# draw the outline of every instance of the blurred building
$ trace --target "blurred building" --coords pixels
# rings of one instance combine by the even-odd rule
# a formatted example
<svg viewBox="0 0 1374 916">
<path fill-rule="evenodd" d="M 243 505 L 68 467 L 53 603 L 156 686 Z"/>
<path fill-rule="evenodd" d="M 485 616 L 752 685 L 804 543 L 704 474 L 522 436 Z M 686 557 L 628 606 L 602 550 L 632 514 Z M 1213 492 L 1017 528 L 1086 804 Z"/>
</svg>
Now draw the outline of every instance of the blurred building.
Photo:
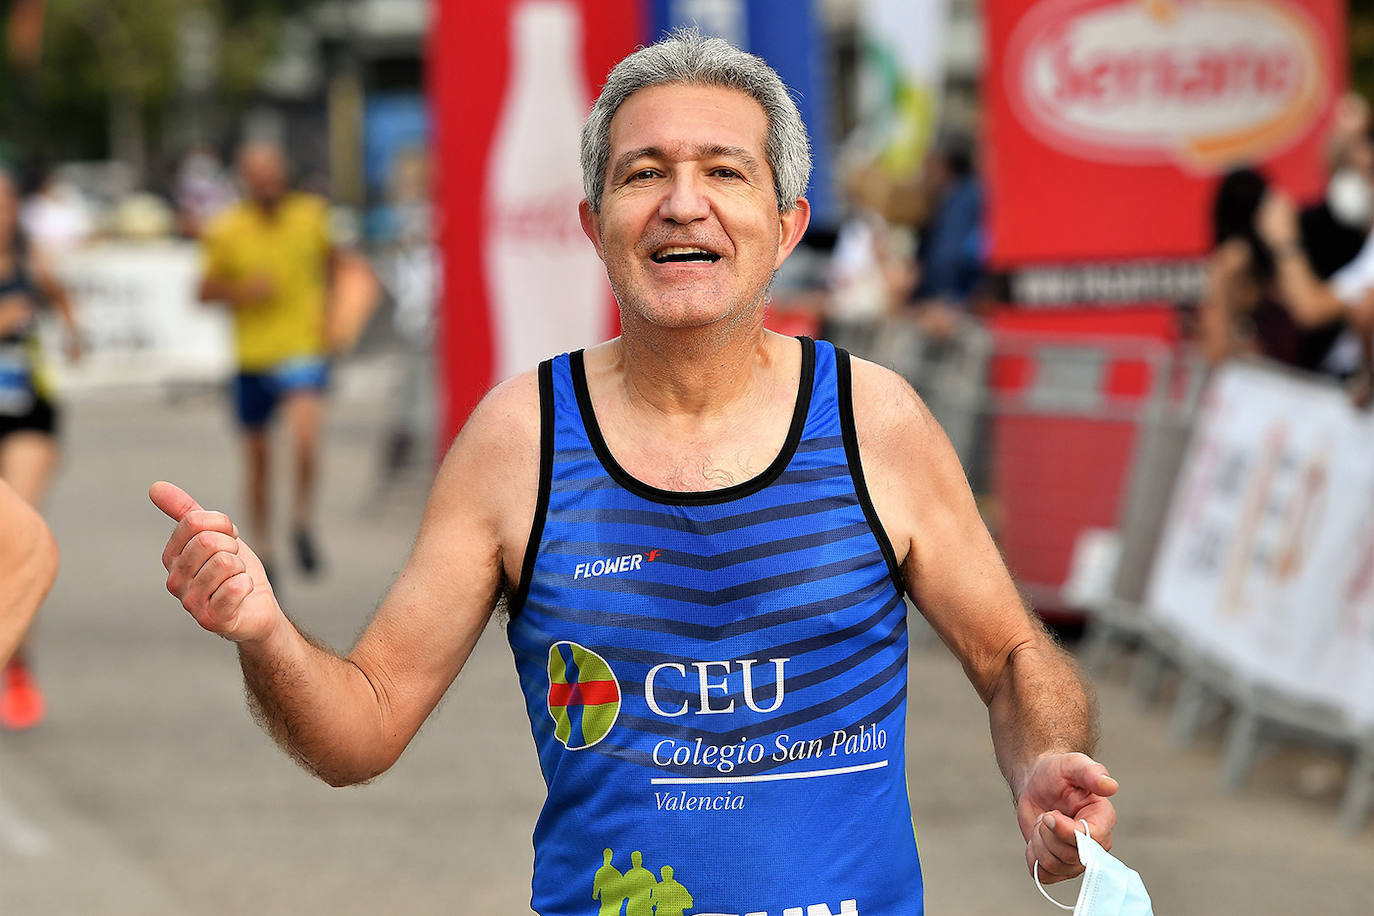
<svg viewBox="0 0 1374 916">
<path fill-rule="evenodd" d="M 367 206 L 384 190 L 385 173 L 394 150 L 368 153 L 389 140 L 401 141 L 428 133 L 424 113 L 424 57 L 432 4 L 426 0 L 329 0 L 293 17 L 284 28 L 276 58 L 263 74 L 260 94 L 235 135 L 276 140 L 288 148 L 305 185 L 330 194 L 336 201 L 358 209 Z"/>
</svg>

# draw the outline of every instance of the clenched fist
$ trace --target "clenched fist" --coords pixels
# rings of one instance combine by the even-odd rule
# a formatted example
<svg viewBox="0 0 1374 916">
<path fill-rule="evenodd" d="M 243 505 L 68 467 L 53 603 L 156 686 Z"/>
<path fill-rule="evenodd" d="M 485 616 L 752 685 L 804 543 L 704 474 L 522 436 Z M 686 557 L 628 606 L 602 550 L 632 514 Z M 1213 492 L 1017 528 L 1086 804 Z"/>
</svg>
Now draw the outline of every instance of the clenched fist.
<svg viewBox="0 0 1374 916">
<path fill-rule="evenodd" d="M 237 643 L 267 641 L 284 617 L 259 559 L 239 536 L 237 528 L 225 513 L 203 509 L 189 494 L 173 484 L 160 481 L 151 486 L 148 494 L 155 505 L 177 523 L 164 549 L 161 561 L 168 572 L 167 589 L 203 628 Z"/>
</svg>

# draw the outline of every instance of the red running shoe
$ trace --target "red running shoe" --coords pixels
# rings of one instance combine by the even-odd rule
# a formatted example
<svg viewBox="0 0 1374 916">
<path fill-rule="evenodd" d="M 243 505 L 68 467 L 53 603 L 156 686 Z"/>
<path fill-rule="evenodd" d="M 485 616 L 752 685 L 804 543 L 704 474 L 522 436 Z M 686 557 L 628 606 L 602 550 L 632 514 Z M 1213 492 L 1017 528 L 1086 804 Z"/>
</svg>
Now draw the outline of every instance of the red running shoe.
<svg viewBox="0 0 1374 916">
<path fill-rule="evenodd" d="M 45 699 L 26 663 L 11 661 L 4 671 L 0 691 L 0 727 L 13 731 L 19 731 L 33 728 L 41 722 L 45 715 Z"/>
</svg>

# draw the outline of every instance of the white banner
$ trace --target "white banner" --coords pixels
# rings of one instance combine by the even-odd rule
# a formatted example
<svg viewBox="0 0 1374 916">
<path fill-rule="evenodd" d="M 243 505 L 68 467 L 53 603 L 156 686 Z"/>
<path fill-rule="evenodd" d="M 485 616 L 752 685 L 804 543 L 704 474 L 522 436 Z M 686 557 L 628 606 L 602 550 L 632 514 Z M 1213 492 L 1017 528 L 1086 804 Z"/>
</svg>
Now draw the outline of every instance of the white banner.
<svg viewBox="0 0 1374 916">
<path fill-rule="evenodd" d="M 66 361 L 60 333 L 54 321 L 46 319 L 42 328 L 44 347 L 55 370 L 59 390 L 81 390 L 114 386 L 158 384 L 178 382 L 217 382 L 227 379 L 233 370 L 232 335 L 229 316 L 219 307 L 202 304 L 197 300 L 201 258 L 194 242 L 111 243 L 96 244 L 65 256 L 56 268 L 71 297 L 87 351 L 77 364 Z"/>
<path fill-rule="evenodd" d="M 1184 638 L 1249 681 L 1340 709 L 1357 722 L 1374 725 L 1374 416 L 1355 410 L 1337 387 L 1254 365 L 1226 365 L 1212 378 L 1178 482 L 1147 593 L 1147 609 Z"/>
</svg>

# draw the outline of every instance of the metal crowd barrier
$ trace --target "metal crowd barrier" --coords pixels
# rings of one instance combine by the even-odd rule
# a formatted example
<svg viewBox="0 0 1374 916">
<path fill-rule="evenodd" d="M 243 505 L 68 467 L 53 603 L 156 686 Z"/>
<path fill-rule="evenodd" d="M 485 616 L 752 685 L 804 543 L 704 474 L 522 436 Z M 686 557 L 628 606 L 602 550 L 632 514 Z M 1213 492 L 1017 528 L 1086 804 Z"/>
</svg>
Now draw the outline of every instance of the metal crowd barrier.
<svg viewBox="0 0 1374 916">
<path fill-rule="evenodd" d="M 1145 612 L 1147 590 L 1174 488 L 1184 462 L 1207 374 L 1197 355 L 1168 342 L 1130 337 L 963 330 L 955 339 L 932 345 L 911 322 L 899 318 L 867 328 L 850 343 L 857 354 L 896 369 L 916 387 L 943 425 L 972 478 L 983 481 L 1001 502 L 1000 519 L 992 519 L 1010 567 L 1038 606 L 1086 612 L 1087 626 L 1082 652 L 1086 668 L 1099 671 L 1127 649 L 1133 650 L 1132 687 L 1141 703 L 1153 703 L 1166 676 L 1177 672 L 1178 686 L 1169 726 L 1175 744 L 1187 745 L 1205 721 L 1229 712 L 1219 780 L 1229 791 L 1243 788 L 1262 749 L 1274 742 L 1296 740 L 1349 752 L 1351 760 L 1339 820 L 1345 831 L 1359 831 L 1374 806 L 1374 729 L 1356 725 L 1333 709 L 1255 684 Z M 1073 589 L 1076 546 L 1097 536 L 1097 592 Z"/>
<path fill-rule="evenodd" d="M 1136 695 L 1145 704 L 1154 700 L 1167 672 L 1178 672 L 1178 686 L 1170 721 L 1171 738 L 1180 748 L 1190 743 L 1204 723 L 1228 714 L 1219 780 L 1230 792 L 1242 789 L 1264 748 L 1282 740 L 1347 751 L 1352 759 L 1340 812 L 1341 827 L 1352 833 L 1360 829 L 1374 804 L 1374 731 L 1331 703 L 1306 698 L 1257 681 L 1254 675 L 1189 638 L 1145 608 L 1153 570 L 1178 479 L 1183 470 L 1203 394 L 1204 368 L 1185 353 L 1170 367 L 1161 359 L 1142 414 L 1139 438 L 1133 454 L 1111 550 L 1104 562 L 1112 566 L 1102 578 L 1111 585 L 1080 605 L 1089 612 L 1089 626 L 1082 649 L 1085 666 L 1100 673 L 1124 646 L 1135 649 L 1132 677 Z"/>
<path fill-rule="evenodd" d="M 1091 611 L 1104 633 L 1139 633 L 1138 607 L 1151 553 L 1148 532 L 1158 530 L 1161 497 L 1166 495 L 1181 446 L 1173 446 L 1177 427 L 1187 425 L 1203 376 L 1195 361 L 1166 341 L 1126 336 L 1003 332 L 996 335 L 992 364 L 990 414 L 993 491 L 1000 502 L 999 541 L 1013 572 L 1042 611 L 1072 614 Z M 1115 601 L 1087 608 L 1066 591 L 1079 542 L 1085 533 L 1127 526 L 1141 535 L 1120 542 L 1121 561 L 1111 573 Z"/>
<path fill-rule="evenodd" d="M 1338 750 L 1351 758 L 1339 818 L 1341 827 L 1352 834 L 1360 830 L 1374 805 L 1374 725 L 1351 712 L 1349 691 L 1312 697 L 1271 684 L 1277 659 L 1271 656 L 1264 670 L 1233 656 L 1237 644 L 1211 646 L 1180 637 L 1178 629 L 1150 616 L 1144 629 L 1145 647 L 1135 676 L 1141 699 L 1152 699 L 1164 668 L 1176 668 L 1180 675 L 1170 728 L 1172 742 L 1181 747 L 1190 744 L 1204 723 L 1228 714 L 1219 779 L 1226 789 L 1237 792 L 1247 784 L 1255 764 L 1266 748 L 1280 742 L 1296 741 L 1315 747 Z M 1251 375 L 1232 378 L 1254 405 L 1271 403 L 1259 384 L 1267 379 L 1300 379 L 1305 389 L 1331 388 L 1321 397 L 1331 400 L 1335 386 L 1318 383 L 1289 369 L 1257 361 L 1246 370 Z M 1316 409 L 1311 394 L 1300 394 L 1288 408 L 1268 408 L 1286 418 Z M 1338 643 L 1345 638 L 1330 630 L 1312 630 L 1323 642 Z M 1221 417 L 1240 405 L 1220 400 L 1213 409 Z M 1223 606 L 1227 613 L 1241 615 L 1254 612 L 1228 603 Z M 1276 511 L 1265 496 L 1266 512 Z M 1209 389 L 1208 402 L 1220 396 Z M 1158 544 L 1160 529 L 1150 535 Z M 1363 499 L 1353 492 L 1344 499 Z M 1173 614 L 1181 611 L 1174 599 Z"/>
</svg>

